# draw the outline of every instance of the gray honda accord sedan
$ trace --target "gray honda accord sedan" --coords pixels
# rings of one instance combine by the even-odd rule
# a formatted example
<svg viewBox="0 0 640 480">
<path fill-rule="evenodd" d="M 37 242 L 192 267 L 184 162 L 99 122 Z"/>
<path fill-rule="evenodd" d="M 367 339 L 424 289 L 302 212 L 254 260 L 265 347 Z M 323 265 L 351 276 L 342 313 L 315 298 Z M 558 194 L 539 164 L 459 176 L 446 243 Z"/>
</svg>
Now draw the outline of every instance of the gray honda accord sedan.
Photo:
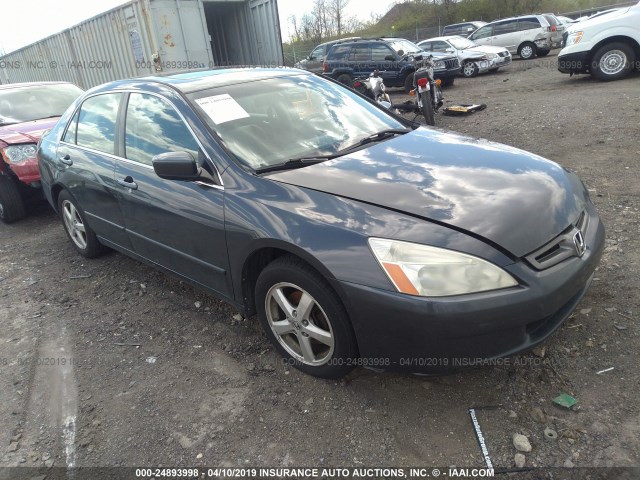
<svg viewBox="0 0 640 480">
<path fill-rule="evenodd" d="M 435 373 L 513 354 L 542 342 L 571 314 L 587 290 L 603 249 L 604 228 L 584 186 L 575 174 L 544 158 L 507 146 L 423 127 L 397 116 L 340 84 L 297 69 L 225 69 L 119 81 L 94 88 L 78 99 L 40 143 L 38 153 L 43 188 L 78 253 L 93 258 L 109 247 L 194 284 L 237 307 L 245 316 L 257 315 L 268 337 L 287 363 L 313 375 L 335 379 L 357 366 L 417 373 Z"/>
</svg>

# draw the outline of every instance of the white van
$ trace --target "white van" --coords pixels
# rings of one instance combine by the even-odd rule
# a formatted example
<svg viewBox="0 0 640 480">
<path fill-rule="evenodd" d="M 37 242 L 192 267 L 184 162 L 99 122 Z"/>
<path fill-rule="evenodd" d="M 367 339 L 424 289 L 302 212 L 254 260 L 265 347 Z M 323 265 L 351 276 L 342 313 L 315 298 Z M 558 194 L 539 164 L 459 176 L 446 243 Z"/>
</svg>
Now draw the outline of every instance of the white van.
<svg viewBox="0 0 640 480">
<path fill-rule="evenodd" d="M 512 55 L 517 54 L 523 59 L 530 59 L 536 56 L 546 56 L 552 48 L 551 35 L 551 26 L 543 15 L 528 15 L 494 21 L 480 28 L 467 38 L 481 45 L 491 45 L 507 48 Z"/>
<path fill-rule="evenodd" d="M 603 81 L 617 80 L 629 74 L 633 68 L 640 68 L 637 62 L 640 58 L 640 3 L 634 6 L 620 9 L 582 21 L 571 26 L 565 34 L 564 47 L 558 54 L 558 68 L 560 72 L 570 74 L 589 73 L 594 77 Z"/>
</svg>

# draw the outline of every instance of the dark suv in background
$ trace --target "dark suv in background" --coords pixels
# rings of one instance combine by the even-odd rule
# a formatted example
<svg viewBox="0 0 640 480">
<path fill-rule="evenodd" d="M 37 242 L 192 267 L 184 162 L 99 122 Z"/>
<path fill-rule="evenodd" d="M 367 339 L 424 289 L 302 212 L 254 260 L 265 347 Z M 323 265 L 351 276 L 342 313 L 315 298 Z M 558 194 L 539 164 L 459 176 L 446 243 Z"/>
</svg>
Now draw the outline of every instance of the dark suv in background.
<svg viewBox="0 0 640 480">
<path fill-rule="evenodd" d="M 374 70 L 378 70 L 382 76 L 387 87 L 403 87 L 407 93 L 413 88 L 413 76 L 415 69 L 413 54 L 425 54 L 418 46 L 408 40 L 396 38 L 376 38 L 374 39 L 362 39 L 340 42 L 334 45 L 327 55 L 323 67 L 323 74 L 337 80 L 346 85 L 351 86 L 354 78 L 370 75 Z M 435 78 L 441 80 L 444 86 L 453 85 L 455 77 L 460 73 L 460 64 L 457 57 L 447 54 L 433 53 L 435 63 Z"/>
<path fill-rule="evenodd" d="M 319 45 L 305 58 L 295 63 L 294 67 L 299 68 L 319 74 L 322 73 L 323 63 L 328 52 L 336 43 L 357 39 L 358 37 L 351 37 L 330 41 Z"/>
</svg>

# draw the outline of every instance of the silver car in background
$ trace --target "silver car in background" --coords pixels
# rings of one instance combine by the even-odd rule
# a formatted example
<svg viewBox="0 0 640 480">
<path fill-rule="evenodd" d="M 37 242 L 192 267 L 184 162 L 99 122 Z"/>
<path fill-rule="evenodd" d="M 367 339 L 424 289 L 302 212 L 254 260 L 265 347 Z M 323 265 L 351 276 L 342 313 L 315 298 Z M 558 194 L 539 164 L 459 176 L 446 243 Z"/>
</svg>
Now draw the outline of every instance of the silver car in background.
<svg viewBox="0 0 640 480">
<path fill-rule="evenodd" d="M 477 76 L 478 74 L 496 70 L 501 67 L 509 65 L 512 61 L 512 57 L 507 48 L 488 45 L 479 45 L 469 39 L 459 36 L 446 36 L 433 38 L 421 41 L 417 44 L 426 52 L 437 52 L 455 54 L 458 58 L 462 67 L 461 74 L 468 78 Z"/>
</svg>

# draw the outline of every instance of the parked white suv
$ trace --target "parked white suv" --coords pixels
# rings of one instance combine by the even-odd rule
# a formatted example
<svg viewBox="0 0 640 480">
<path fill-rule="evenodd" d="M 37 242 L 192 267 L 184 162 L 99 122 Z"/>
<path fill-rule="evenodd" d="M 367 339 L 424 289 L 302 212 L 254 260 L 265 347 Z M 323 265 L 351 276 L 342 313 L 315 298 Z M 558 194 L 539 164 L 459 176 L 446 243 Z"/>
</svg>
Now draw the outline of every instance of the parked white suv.
<svg viewBox="0 0 640 480">
<path fill-rule="evenodd" d="M 494 21 L 480 28 L 467 38 L 481 45 L 491 45 L 507 48 L 512 55 L 517 54 L 523 59 L 530 59 L 536 56 L 546 56 L 552 48 L 551 35 L 551 26 L 543 15 L 528 15 Z"/>
<path fill-rule="evenodd" d="M 558 54 L 558 68 L 560 72 L 569 74 L 590 73 L 593 77 L 604 81 L 617 80 L 629 74 L 634 67 L 639 69 L 637 62 L 640 58 L 640 3 L 634 6 L 613 11 L 572 25 L 565 34 L 564 47 Z"/>
</svg>

